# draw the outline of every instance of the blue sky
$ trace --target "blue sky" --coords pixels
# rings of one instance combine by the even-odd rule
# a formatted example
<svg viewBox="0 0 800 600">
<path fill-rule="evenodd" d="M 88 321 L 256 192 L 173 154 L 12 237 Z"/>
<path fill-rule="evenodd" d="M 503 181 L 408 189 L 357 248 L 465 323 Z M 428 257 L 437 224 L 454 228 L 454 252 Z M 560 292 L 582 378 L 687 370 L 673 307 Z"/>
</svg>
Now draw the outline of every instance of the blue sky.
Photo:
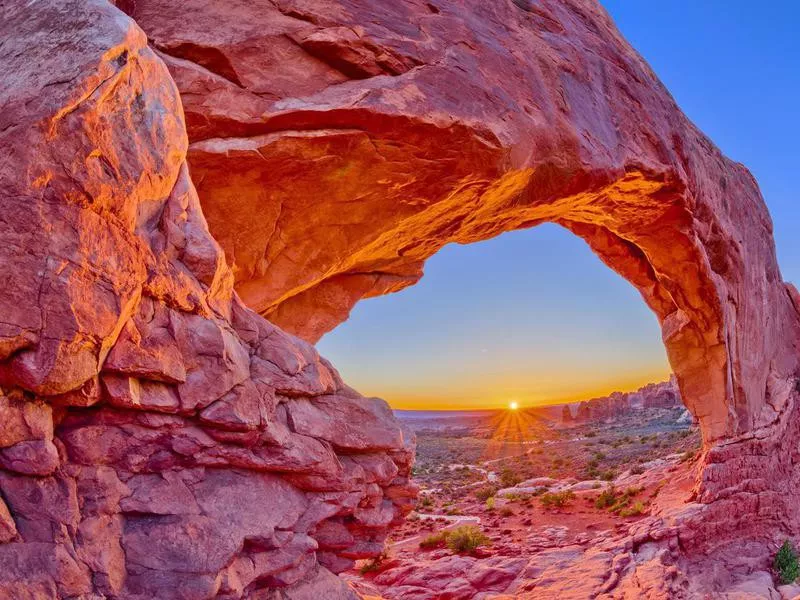
<svg viewBox="0 0 800 600">
<path fill-rule="evenodd" d="M 380 396 L 399 408 L 473 408 L 503 406 L 514 399 L 525 405 L 577 399 L 658 380 L 669 372 L 657 322 L 633 288 L 597 260 L 582 241 L 552 224 L 468 246 L 448 246 L 428 261 L 423 281 L 401 293 L 363 301 L 355 307 L 349 321 L 324 337 L 317 347 L 336 364 L 347 381 L 363 393 Z M 645 2 L 637 0 L 605 0 L 604 4 L 627 39 L 648 61 L 686 113 L 730 158 L 746 164 L 757 178 L 774 220 L 778 255 L 784 279 L 800 283 L 800 209 L 796 189 L 800 166 L 800 3 L 772 0 L 757 5 L 736 0 Z"/>
</svg>

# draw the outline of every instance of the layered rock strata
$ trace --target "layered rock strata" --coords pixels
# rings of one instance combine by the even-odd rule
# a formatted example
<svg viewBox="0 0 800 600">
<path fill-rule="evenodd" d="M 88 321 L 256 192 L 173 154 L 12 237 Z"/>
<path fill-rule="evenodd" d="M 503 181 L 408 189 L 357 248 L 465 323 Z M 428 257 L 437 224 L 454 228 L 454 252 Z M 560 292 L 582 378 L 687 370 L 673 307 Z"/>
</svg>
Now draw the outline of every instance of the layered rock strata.
<svg viewBox="0 0 800 600">
<path fill-rule="evenodd" d="M 0 274 L 0 497 L 0 598 L 265 598 L 270 589 L 283 588 L 287 597 L 354 597 L 332 574 L 381 551 L 387 528 L 408 509 L 415 491 L 408 479 L 414 449 L 383 400 L 364 398 L 343 383 L 334 368 L 309 345 L 264 320 L 238 300 L 222 250 L 209 233 L 186 163 L 187 140 L 179 94 L 169 73 L 132 20 L 104 0 L 0 4 L 0 144 L 6 153 L 0 164 Z"/>
</svg>

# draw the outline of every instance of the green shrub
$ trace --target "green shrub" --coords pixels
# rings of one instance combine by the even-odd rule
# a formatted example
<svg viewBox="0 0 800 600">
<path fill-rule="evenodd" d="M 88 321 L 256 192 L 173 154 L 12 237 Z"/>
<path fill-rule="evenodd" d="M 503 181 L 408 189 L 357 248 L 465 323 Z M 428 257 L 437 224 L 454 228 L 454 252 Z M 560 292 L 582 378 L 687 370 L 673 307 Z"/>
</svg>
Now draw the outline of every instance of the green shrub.
<svg viewBox="0 0 800 600">
<path fill-rule="evenodd" d="M 486 510 L 491 511 L 495 510 L 495 499 L 494 497 L 490 497 L 486 499 L 485 504 Z"/>
<path fill-rule="evenodd" d="M 620 509 L 619 514 L 622 517 L 628 517 L 641 515 L 645 512 L 646 508 L 643 502 L 638 501 L 629 506 L 626 506 Z"/>
<path fill-rule="evenodd" d="M 600 494 L 595 500 L 595 507 L 599 509 L 603 509 L 608 508 L 614 505 L 616 501 L 617 497 L 616 491 L 614 486 L 609 486 L 604 490 Z"/>
<path fill-rule="evenodd" d="M 418 544 L 422 548 L 438 548 L 446 546 L 455 553 L 470 553 L 479 547 L 490 543 L 490 539 L 477 527 L 473 525 L 463 525 L 448 531 L 444 531 L 429 535 Z"/>
<path fill-rule="evenodd" d="M 600 479 L 601 479 L 605 481 L 612 481 L 616 476 L 615 472 L 612 470 L 608 470 L 603 472 L 600 474 Z"/>
<path fill-rule="evenodd" d="M 800 566 L 797 553 L 792 543 L 786 539 L 776 555 L 773 563 L 773 567 L 780 583 L 785 585 L 793 583 L 800 575 Z"/>
<path fill-rule="evenodd" d="M 419 546 L 426 549 L 431 548 L 443 547 L 446 543 L 449 532 L 445 531 L 434 533 L 425 538 L 419 542 Z"/>
<path fill-rule="evenodd" d="M 451 551 L 458 553 L 472 553 L 479 547 L 489 544 L 490 540 L 479 528 L 473 525 L 464 525 L 456 528 L 448 532 L 446 542 Z"/>
<path fill-rule="evenodd" d="M 518 474 L 511 470 L 512 469 L 504 468 L 500 475 L 500 482 L 504 488 L 512 487 L 520 483 L 521 479 Z"/>
<path fill-rule="evenodd" d="M 512 492 L 507 494 L 503 497 L 509 502 L 525 502 L 530 499 L 530 495 L 523 493 Z"/>
<path fill-rule="evenodd" d="M 566 490 L 561 492 L 549 492 L 542 494 L 539 498 L 542 505 L 545 509 L 558 508 L 562 508 L 572 502 L 576 495 L 571 490 Z"/>
<path fill-rule="evenodd" d="M 388 553 L 384 550 L 381 554 L 369 561 L 365 563 L 361 566 L 359 570 L 362 575 L 365 575 L 372 572 L 378 571 L 382 565 L 382 564 L 388 557 Z"/>
</svg>

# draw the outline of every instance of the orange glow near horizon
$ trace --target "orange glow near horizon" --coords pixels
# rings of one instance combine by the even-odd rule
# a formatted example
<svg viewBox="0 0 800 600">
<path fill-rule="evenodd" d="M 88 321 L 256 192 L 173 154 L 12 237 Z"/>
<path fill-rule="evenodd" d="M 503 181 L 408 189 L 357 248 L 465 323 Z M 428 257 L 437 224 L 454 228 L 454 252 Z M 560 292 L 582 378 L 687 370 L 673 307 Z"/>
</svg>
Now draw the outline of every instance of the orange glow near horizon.
<svg viewBox="0 0 800 600">
<path fill-rule="evenodd" d="M 643 385 L 667 380 L 671 372 L 657 320 L 634 287 L 604 265 L 578 237 L 559 226 L 544 224 L 530 230 L 511 232 L 475 245 L 448 245 L 427 261 L 423 280 L 402 292 L 368 299 L 356 304 L 349 319 L 316 344 L 322 355 L 333 362 L 346 382 L 364 395 L 384 398 L 394 410 L 500 410 L 511 414 L 509 402 L 516 401 L 519 413 L 536 407 L 580 401 L 638 389 Z"/>
<path fill-rule="evenodd" d="M 532 383 L 523 378 L 506 377 L 499 381 L 482 381 L 477 385 L 451 385 L 450 389 L 443 389 L 433 384 L 430 390 L 418 389 L 411 392 L 404 389 L 372 389 L 362 386 L 359 392 L 384 398 L 394 410 L 514 410 L 512 403 L 519 409 L 523 407 L 531 408 L 575 402 L 606 396 L 616 391 L 625 392 L 633 391 L 649 383 L 655 383 L 667 380 L 671 373 L 668 365 L 659 365 L 651 369 L 646 369 L 639 373 L 616 377 L 611 376 L 599 378 L 596 373 L 586 374 L 580 380 L 575 373 L 564 373 L 562 378 L 555 376 L 546 381 Z"/>
</svg>

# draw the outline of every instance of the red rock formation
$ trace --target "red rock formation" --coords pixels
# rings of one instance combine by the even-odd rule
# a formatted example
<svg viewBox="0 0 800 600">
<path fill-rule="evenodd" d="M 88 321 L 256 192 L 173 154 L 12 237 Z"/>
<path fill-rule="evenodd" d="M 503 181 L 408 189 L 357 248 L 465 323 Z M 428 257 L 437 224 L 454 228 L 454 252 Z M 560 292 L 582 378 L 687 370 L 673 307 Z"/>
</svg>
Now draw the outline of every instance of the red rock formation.
<svg viewBox="0 0 800 600">
<path fill-rule="evenodd" d="M 284 0 L 228 3 L 198 2 L 189 13 L 169 0 L 137 0 L 129 9 L 167 63 L 181 91 L 189 129 L 189 160 L 208 223 L 232 264 L 237 288 L 247 304 L 288 330 L 313 341 L 344 319 L 359 298 L 398 290 L 420 278 L 424 261 L 447 242 L 467 243 L 545 221 L 560 223 L 585 239 L 600 257 L 638 288 L 661 322 L 665 344 L 688 407 L 700 419 L 707 442 L 772 424 L 787 406 L 789 380 L 798 369 L 798 319 L 777 267 L 768 214 L 752 176 L 743 167 L 726 159 L 686 118 L 643 60 L 626 44 L 602 9 L 590 0 L 469 2 L 464 7 L 441 3 Z"/>
<path fill-rule="evenodd" d="M 221 4 L 199 0 L 190 11 L 168 0 L 137 0 L 127 6 L 167 64 L 181 92 L 189 130 L 189 160 L 209 227 L 232 264 L 236 287 L 247 304 L 285 329 L 312 341 L 344 319 L 358 299 L 400 289 L 419 280 L 425 260 L 448 242 L 468 243 L 549 220 L 582 237 L 604 261 L 634 285 L 657 316 L 683 401 L 700 423 L 705 441 L 704 464 L 696 494 L 709 508 L 701 524 L 718 532 L 761 533 L 796 510 L 786 496 L 795 478 L 790 446 L 781 442 L 797 428 L 795 380 L 800 368 L 800 324 L 795 295 L 782 281 L 776 260 L 770 218 L 753 177 L 743 166 L 729 160 L 684 116 L 643 59 L 624 41 L 605 12 L 592 0 L 468 0 L 464 2 L 262 0 Z M 751 511 L 739 530 L 730 527 L 731 512 L 741 505 Z"/>
<path fill-rule="evenodd" d="M 0 64 L 5 75 L 0 88 L 0 143 L 6 153 L 0 167 L 3 284 L 0 288 L 0 418 L 0 598 L 256 598 L 263 588 L 286 587 L 289 598 L 354 597 L 326 568 L 337 572 L 381 551 L 387 527 L 407 510 L 415 489 L 407 482 L 413 450 L 384 401 L 364 398 L 343 384 L 336 371 L 309 344 L 290 336 L 245 307 L 233 292 L 233 278 L 219 246 L 209 234 L 185 160 L 187 142 L 179 96 L 171 77 L 134 22 L 103 0 L 0 5 Z"/>
<path fill-rule="evenodd" d="M 614 392 L 606 397 L 600 397 L 580 402 L 577 413 L 577 421 L 594 421 L 613 420 L 630 414 L 632 410 L 655 408 L 672 408 L 681 406 L 681 399 L 676 380 L 673 376 L 669 381 L 648 384 L 633 392 Z"/>
<path fill-rule="evenodd" d="M 622 39 L 604 12 L 590 0 L 467 2 L 265 0 L 182 4 L 163 0 L 120 1 L 151 38 L 103 0 L 0 4 L 0 142 L 6 153 L 0 165 L 3 284 L 0 288 L 0 409 L 5 418 L 0 440 L 0 597 L 259 598 L 264 588 L 287 587 L 287 597 L 347 598 L 330 573 L 380 551 L 387 526 L 407 508 L 415 490 L 408 482 L 412 448 L 382 401 L 361 398 L 313 348 L 246 309 L 245 304 L 312 342 L 343 319 L 358 299 L 401 289 L 419 279 L 424 261 L 447 242 L 467 243 L 550 220 L 583 237 L 604 261 L 634 284 L 657 315 L 684 400 L 703 428 L 706 444 L 697 505 L 668 527 L 685 552 L 706 551 L 733 535 L 769 535 L 768 526 L 800 530 L 793 492 L 800 483 L 795 439 L 800 438 L 796 385 L 800 325 L 796 292 L 780 280 L 766 207 L 749 172 L 727 159 L 686 119 L 644 62 Z M 663 540 L 666 525 L 654 524 L 640 540 Z"/>
</svg>

